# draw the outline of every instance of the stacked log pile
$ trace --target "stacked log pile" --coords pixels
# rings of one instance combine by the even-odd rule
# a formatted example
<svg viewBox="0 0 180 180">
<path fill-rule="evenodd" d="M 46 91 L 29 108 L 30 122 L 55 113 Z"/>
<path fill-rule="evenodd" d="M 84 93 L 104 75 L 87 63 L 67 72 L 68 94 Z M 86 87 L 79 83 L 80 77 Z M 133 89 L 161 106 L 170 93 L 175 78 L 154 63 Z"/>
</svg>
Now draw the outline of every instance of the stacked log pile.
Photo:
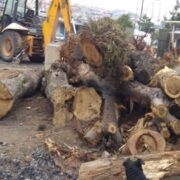
<svg viewBox="0 0 180 180">
<path fill-rule="evenodd" d="M 169 60 L 158 60 L 154 58 L 148 53 L 143 51 L 138 51 L 142 48 L 132 50 L 127 38 L 126 33 L 122 31 L 120 25 L 110 18 L 103 18 L 96 21 L 91 20 L 83 26 L 78 36 L 70 36 L 67 42 L 61 47 L 59 60 L 52 64 L 51 68 L 46 72 L 43 81 L 43 88 L 46 96 L 52 104 L 54 110 L 53 119 L 53 125 L 64 127 L 68 123 L 75 123 L 75 129 L 79 135 L 87 145 L 93 147 L 122 155 L 135 155 L 151 153 L 160 153 L 151 156 L 153 163 L 150 159 L 150 155 L 142 156 L 148 162 L 146 168 L 149 172 L 148 177 L 161 177 L 179 172 L 179 152 L 175 152 L 174 156 L 168 159 L 172 152 L 166 154 L 164 151 L 178 149 L 174 148 L 178 143 L 180 136 L 180 61 Z M 8 113 L 19 98 L 29 95 L 36 91 L 44 74 L 43 70 L 0 69 L 0 119 Z M 124 159 L 119 157 L 111 158 L 107 158 L 83 164 L 80 169 L 80 179 L 120 179 L 124 178 L 124 173 L 122 170 L 122 163 Z M 66 164 L 71 163 L 75 160 L 80 168 L 81 163 L 96 159 L 101 156 L 101 151 L 96 152 L 84 151 L 80 149 L 72 148 L 66 145 L 61 146 L 50 140 L 45 142 L 50 152 L 55 154 L 58 158 L 66 157 Z M 152 163 L 156 164 L 156 171 L 151 169 Z M 162 156 L 162 165 L 159 162 Z M 162 170 L 163 165 L 167 171 Z"/>
<path fill-rule="evenodd" d="M 172 139 L 178 139 L 180 133 L 179 108 L 180 90 L 180 72 L 172 66 L 167 68 L 168 62 L 162 65 L 150 55 L 145 52 L 134 50 L 130 52 L 130 46 L 127 40 L 126 35 L 118 24 L 110 18 L 104 18 L 97 21 L 91 21 L 84 25 L 78 36 L 71 36 L 68 40 L 62 47 L 60 53 L 60 60 L 53 64 L 51 68 L 46 74 L 47 79 L 46 94 L 53 104 L 54 108 L 54 122 L 58 122 L 58 119 L 62 119 L 60 125 L 65 125 L 67 121 L 74 119 L 77 121 L 77 130 L 80 135 L 86 142 L 94 147 L 99 146 L 104 149 L 116 150 L 120 148 L 120 152 L 127 154 L 138 154 L 146 152 L 163 152 L 166 148 L 166 142 L 171 142 Z M 63 84 L 60 80 L 63 75 Z"/>
</svg>

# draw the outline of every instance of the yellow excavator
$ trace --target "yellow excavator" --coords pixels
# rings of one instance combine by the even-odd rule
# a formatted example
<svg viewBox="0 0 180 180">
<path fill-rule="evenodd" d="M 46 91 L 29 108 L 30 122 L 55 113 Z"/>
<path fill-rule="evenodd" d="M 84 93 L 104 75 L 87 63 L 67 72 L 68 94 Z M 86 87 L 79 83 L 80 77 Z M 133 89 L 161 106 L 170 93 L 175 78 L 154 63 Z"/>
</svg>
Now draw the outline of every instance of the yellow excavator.
<svg viewBox="0 0 180 180">
<path fill-rule="evenodd" d="M 55 36 L 57 29 L 59 18 L 62 17 L 66 31 L 67 33 L 71 33 L 73 28 L 71 16 L 72 16 L 70 3 L 69 0 L 52 0 L 49 7 L 47 15 L 45 18 L 39 15 L 39 0 L 34 0 L 34 8 L 28 7 L 28 0 L 6 0 L 3 5 L 3 11 L 0 23 L 0 59 L 11 62 L 11 61 L 16 59 L 20 60 L 26 57 L 32 61 L 40 60 L 44 60 L 45 49 L 47 45 L 55 40 Z"/>
</svg>

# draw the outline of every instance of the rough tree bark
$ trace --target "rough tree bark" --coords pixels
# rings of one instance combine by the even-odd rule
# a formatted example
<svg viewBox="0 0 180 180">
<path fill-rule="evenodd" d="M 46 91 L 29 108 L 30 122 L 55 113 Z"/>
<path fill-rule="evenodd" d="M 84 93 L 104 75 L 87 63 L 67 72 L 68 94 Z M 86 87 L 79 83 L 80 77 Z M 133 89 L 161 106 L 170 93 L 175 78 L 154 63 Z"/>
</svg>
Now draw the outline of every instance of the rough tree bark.
<svg viewBox="0 0 180 180">
<path fill-rule="evenodd" d="M 135 81 L 133 82 L 122 83 L 119 89 L 119 93 L 126 97 L 129 97 L 131 100 L 140 104 L 144 107 L 149 108 L 151 108 L 153 112 L 157 117 L 162 118 L 169 120 L 170 116 L 168 108 L 169 102 L 168 100 L 161 89 L 159 88 L 155 88 L 149 87 L 138 82 Z"/>
<path fill-rule="evenodd" d="M 145 163 L 145 165 L 143 165 L 143 169 L 145 176 L 149 179 L 156 179 L 158 180 L 165 177 L 174 176 L 180 176 L 180 151 L 175 151 L 171 152 L 166 152 L 153 154 L 143 155 L 138 155 L 135 157 L 143 159 Z M 124 160 L 127 158 L 131 158 L 131 155 L 130 157 L 108 158 L 104 159 L 100 159 L 82 164 L 79 171 L 79 179 L 82 180 L 95 180 L 114 179 L 112 180 L 126 179 L 125 175 L 125 171 L 123 165 Z"/>
<path fill-rule="evenodd" d="M 155 62 L 156 60 L 150 55 L 145 52 L 139 51 L 134 51 L 130 53 L 129 52 L 129 57 L 128 64 L 132 69 L 134 73 L 135 79 L 140 82 L 144 84 L 148 84 L 151 78 L 151 76 L 153 76 L 155 68 Z"/>
<path fill-rule="evenodd" d="M 44 71 L 42 70 L 35 70 L 31 69 L 25 70 L 21 69 L 17 69 L 13 68 L 15 69 L 0 69 L 0 119 L 4 117 L 12 108 L 15 102 L 20 98 L 25 96 L 30 95 L 36 90 L 39 85 L 44 73 Z"/>
</svg>

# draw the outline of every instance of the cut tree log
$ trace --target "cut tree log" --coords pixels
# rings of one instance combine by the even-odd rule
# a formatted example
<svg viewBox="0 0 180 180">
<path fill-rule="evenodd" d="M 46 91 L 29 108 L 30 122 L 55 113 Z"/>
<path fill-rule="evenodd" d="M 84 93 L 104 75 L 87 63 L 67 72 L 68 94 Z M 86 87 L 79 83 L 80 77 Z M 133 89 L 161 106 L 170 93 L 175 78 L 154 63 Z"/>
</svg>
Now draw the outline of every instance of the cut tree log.
<svg viewBox="0 0 180 180">
<path fill-rule="evenodd" d="M 72 87 L 68 82 L 67 76 L 66 74 L 62 69 L 62 65 L 59 63 L 54 63 L 46 74 L 45 92 L 48 99 L 52 102 L 54 111 L 53 120 L 53 124 L 55 125 L 64 126 L 66 122 L 70 121 L 74 117 L 79 120 L 84 121 L 91 121 L 100 116 L 102 100 L 101 98 L 93 88 L 84 87 L 78 88 Z"/>
<path fill-rule="evenodd" d="M 67 78 L 66 73 L 62 71 L 61 66 L 59 63 L 53 63 L 51 67 L 46 73 L 45 78 L 45 93 L 47 97 L 51 102 L 53 105 L 54 112 L 53 119 L 53 124 L 55 125 L 64 126 L 66 122 L 71 120 L 73 118 L 73 114 L 71 110 L 71 108 L 72 100 L 74 96 L 77 89 L 69 85 Z"/>
<path fill-rule="evenodd" d="M 120 143 L 121 145 L 122 140 L 121 133 L 120 135 L 118 124 L 118 120 L 116 115 L 115 102 L 115 97 L 104 94 L 103 95 L 104 103 L 102 119 L 102 131 L 105 136 L 109 135 L 112 139 L 114 141 L 111 143 L 116 143 L 114 144 L 119 147 Z M 109 143 L 109 139 L 108 138 L 107 143 Z M 110 145 L 113 146 L 112 144 Z"/>
<path fill-rule="evenodd" d="M 82 27 L 79 34 L 79 41 L 81 49 L 85 58 L 85 61 L 92 66 L 100 68 L 97 74 L 100 76 L 117 76 L 117 72 L 119 67 L 124 65 L 125 64 L 126 64 L 127 59 L 127 55 L 129 48 L 129 46 L 125 32 L 123 31 L 117 22 L 107 16 L 96 21 L 92 20 L 91 20 Z"/>
<path fill-rule="evenodd" d="M 28 95 L 30 95 L 35 92 L 35 91 L 39 85 L 44 74 L 44 72 L 42 69 L 36 70 L 30 69 L 26 70 L 22 69 L 10 68 L 12 69 L 0 69 L 0 119 L 4 117 L 12 108 L 14 104 L 18 99 Z"/>
<path fill-rule="evenodd" d="M 144 84 L 148 84 L 149 83 L 151 78 L 154 74 L 156 59 L 154 58 L 150 55 L 145 52 L 139 51 L 131 51 L 133 52 L 129 53 L 129 57 L 128 64 L 132 69 L 133 70 L 135 79 L 140 82 Z"/>
<path fill-rule="evenodd" d="M 152 79 L 150 83 L 151 86 L 156 87 L 161 87 L 163 89 L 167 96 L 169 96 L 171 98 L 175 99 L 180 97 L 180 75 L 175 70 L 171 69 L 166 66 L 165 67 L 156 73 Z"/>
<path fill-rule="evenodd" d="M 98 50 L 96 46 L 88 39 L 81 39 L 80 44 L 81 49 L 84 55 L 86 56 L 88 64 L 90 64 L 90 65 L 98 67 L 102 65 L 103 58 L 101 54 Z"/>
<path fill-rule="evenodd" d="M 180 151 L 174 151 L 170 152 L 167 152 L 159 153 L 144 155 L 138 155 L 135 157 L 142 159 L 145 163 L 145 165 L 143 165 L 143 170 L 146 177 L 147 178 L 151 180 L 155 179 L 159 180 L 165 177 L 176 176 L 180 177 Z M 79 172 L 79 179 L 82 180 L 99 180 L 110 179 L 117 180 L 122 179 L 120 180 L 126 179 L 125 174 L 125 170 L 123 166 L 123 162 L 128 158 L 133 158 L 134 156 L 133 157 L 129 156 L 130 157 L 121 157 L 98 159 L 97 160 L 81 164 L 81 166 Z"/>
<path fill-rule="evenodd" d="M 164 138 L 158 132 L 146 129 L 139 129 L 138 131 L 129 138 L 127 142 L 127 146 L 129 150 L 129 152 L 133 155 L 145 153 L 163 152 L 165 150 L 165 146 L 166 144 Z"/>
<path fill-rule="evenodd" d="M 168 108 L 169 102 L 167 98 L 165 96 L 163 92 L 160 88 L 155 88 L 149 87 L 138 82 L 134 81 L 135 82 L 127 82 L 121 83 L 121 85 L 118 90 L 119 90 L 119 93 L 126 97 L 130 98 L 132 101 L 136 102 L 144 107 L 153 109 L 154 114 L 160 118 L 166 118 L 167 115 L 169 115 Z"/>
</svg>

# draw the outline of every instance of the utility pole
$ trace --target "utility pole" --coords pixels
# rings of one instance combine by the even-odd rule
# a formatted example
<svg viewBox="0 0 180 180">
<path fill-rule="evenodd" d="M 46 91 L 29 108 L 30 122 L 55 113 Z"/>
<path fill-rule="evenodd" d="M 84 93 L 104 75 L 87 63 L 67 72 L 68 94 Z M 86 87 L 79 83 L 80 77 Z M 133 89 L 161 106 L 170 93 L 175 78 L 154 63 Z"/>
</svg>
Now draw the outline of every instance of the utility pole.
<svg viewBox="0 0 180 180">
<path fill-rule="evenodd" d="M 143 12 L 144 4 L 144 0 L 142 0 L 141 8 L 140 17 L 141 19 Z"/>
</svg>

